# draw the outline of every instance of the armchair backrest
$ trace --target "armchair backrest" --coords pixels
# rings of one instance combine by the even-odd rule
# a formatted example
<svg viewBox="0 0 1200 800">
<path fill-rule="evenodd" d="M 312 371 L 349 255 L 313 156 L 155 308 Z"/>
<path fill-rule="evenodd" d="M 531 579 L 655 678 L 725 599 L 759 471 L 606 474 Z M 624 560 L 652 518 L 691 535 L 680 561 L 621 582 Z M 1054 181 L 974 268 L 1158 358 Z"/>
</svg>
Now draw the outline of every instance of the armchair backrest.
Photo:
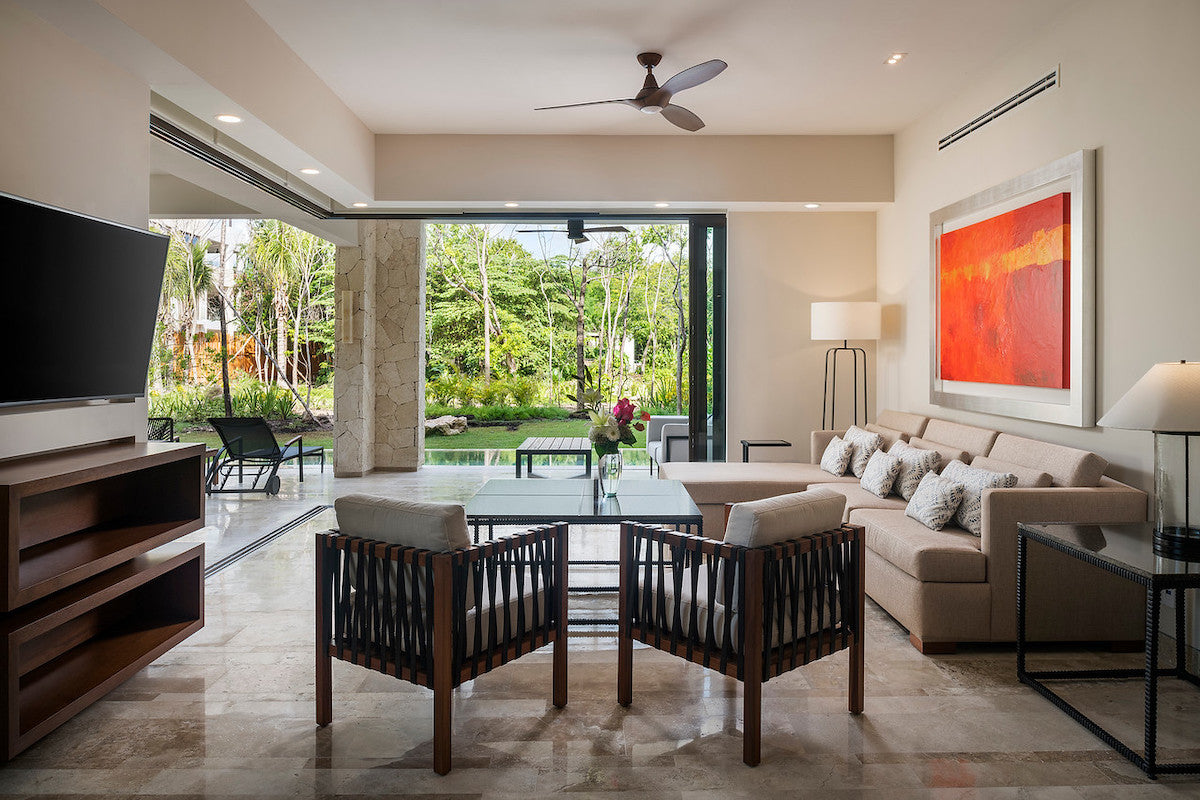
<svg viewBox="0 0 1200 800">
<path fill-rule="evenodd" d="M 209 418 L 209 422 L 217 432 L 229 456 L 233 458 L 280 458 L 281 451 L 272 431 L 262 417 L 227 417 L 225 418 Z"/>
<path fill-rule="evenodd" d="M 646 424 L 646 439 L 647 443 L 661 440 L 662 434 L 662 427 L 667 424 L 676 424 L 681 423 L 686 425 L 688 420 L 686 415 L 681 416 L 673 415 L 652 415 L 650 419 Z"/>
<path fill-rule="evenodd" d="M 447 552 L 471 546 L 464 507 L 460 504 L 412 501 L 359 494 L 354 494 L 336 498 L 334 505 L 340 534 L 436 552 Z M 403 580 L 409 597 L 416 591 L 424 599 L 429 598 L 426 575 L 416 570 L 404 573 Z M 474 606 L 474 592 L 469 584 L 466 595 L 468 609 Z M 358 570 L 352 568 L 352 580 Z M 393 579 L 388 585 L 397 585 Z"/>
<path fill-rule="evenodd" d="M 801 492 L 777 496 L 756 501 L 734 504 L 730 512 L 723 543 L 749 548 L 764 547 L 797 538 L 836 529 L 841 526 L 846 500 L 846 495 L 818 487 Z M 726 598 L 724 581 L 719 581 L 717 591 L 717 600 L 736 610 L 739 594 L 736 586 L 731 598 Z"/>
</svg>

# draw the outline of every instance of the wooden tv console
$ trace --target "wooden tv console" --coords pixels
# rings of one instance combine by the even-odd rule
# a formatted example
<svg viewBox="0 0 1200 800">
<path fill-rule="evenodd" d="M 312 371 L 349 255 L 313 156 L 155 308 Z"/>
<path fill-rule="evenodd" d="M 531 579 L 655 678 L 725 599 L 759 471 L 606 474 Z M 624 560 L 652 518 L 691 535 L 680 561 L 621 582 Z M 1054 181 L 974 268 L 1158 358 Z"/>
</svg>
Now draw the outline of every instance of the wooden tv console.
<svg viewBox="0 0 1200 800">
<path fill-rule="evenodd" d="M 203 474 L 204 446 L 153 442 L 102 445 L 0 462 L 0 636 L 0 679 L 4 680 L 0 756 L 8 760 L 97 700 L 203 626 L 203 544 L 189 545 L 173 541 L 204 526 Z"/>
</svg>

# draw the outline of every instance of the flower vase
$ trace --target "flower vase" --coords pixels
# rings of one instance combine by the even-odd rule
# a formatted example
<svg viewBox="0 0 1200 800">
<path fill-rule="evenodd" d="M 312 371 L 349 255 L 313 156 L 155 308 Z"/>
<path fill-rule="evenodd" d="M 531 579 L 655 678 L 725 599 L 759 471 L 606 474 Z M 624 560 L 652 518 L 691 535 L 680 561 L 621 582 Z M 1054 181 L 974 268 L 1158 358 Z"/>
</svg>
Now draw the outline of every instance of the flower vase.
<svg viewBox="0 0 1200 800">
<path fill-rule="evenodd" d="M 612 454 L 605 454 L 600 456 L 598 469 L 601 492 L 606 497 L 612 497 L 617 495 L 618 490 L 623 470 L 623 459 L 621 453 L 617 452 Z"/>
</svg>

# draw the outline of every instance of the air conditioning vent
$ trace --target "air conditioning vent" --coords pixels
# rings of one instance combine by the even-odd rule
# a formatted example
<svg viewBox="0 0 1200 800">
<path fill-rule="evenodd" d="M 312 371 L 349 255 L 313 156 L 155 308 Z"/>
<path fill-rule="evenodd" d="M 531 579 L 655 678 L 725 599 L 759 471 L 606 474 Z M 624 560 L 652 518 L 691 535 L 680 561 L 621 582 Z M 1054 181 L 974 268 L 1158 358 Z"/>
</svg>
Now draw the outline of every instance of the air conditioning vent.
<svg viewBox="0 0 1200 800">
<path fill-rule="evenodd" d="M 962 126 L 938 141 L 938 149 L 942 150 L 958 141 L 1020 105 L 1045 91 L 1059 85 L 1059 72 L 1056 68 L 1041 78 L 1011 97 Z"/>
</svg>

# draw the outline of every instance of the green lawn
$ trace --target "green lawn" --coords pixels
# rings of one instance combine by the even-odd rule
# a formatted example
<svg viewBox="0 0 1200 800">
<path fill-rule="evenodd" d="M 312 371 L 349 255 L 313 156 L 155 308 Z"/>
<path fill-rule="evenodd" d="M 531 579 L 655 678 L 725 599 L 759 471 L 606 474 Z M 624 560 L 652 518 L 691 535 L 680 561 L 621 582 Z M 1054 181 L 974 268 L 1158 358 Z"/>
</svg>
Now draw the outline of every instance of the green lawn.
<svg viewBox="0 0 1200 800">
<path fill-rule="evenodd" d="M 588 422 L 584 420 L 545 420 L 521 422 L 515 431 L 507 430 L 505 426 L 473 427 L 456 436 L 427 436 L 426 449 L 515 449 L 527 437 L 582 437 L 587 435 Z M 180 434 L 181 441 L 202 442 L 211 447 L 219 447 L 219 439 L 214 431 L 195 431 Z M 332 448 L 332 434 L 327 431 L 304 433 L 304 446 L 318 445 L 327 448 Z M 632 447 L 636 449 L 644 449 L 644 434 L 639 434 L 639 444 Z M 276 434 L 281 444 L 292 437 L 287 434 Z"/>
</svg>

